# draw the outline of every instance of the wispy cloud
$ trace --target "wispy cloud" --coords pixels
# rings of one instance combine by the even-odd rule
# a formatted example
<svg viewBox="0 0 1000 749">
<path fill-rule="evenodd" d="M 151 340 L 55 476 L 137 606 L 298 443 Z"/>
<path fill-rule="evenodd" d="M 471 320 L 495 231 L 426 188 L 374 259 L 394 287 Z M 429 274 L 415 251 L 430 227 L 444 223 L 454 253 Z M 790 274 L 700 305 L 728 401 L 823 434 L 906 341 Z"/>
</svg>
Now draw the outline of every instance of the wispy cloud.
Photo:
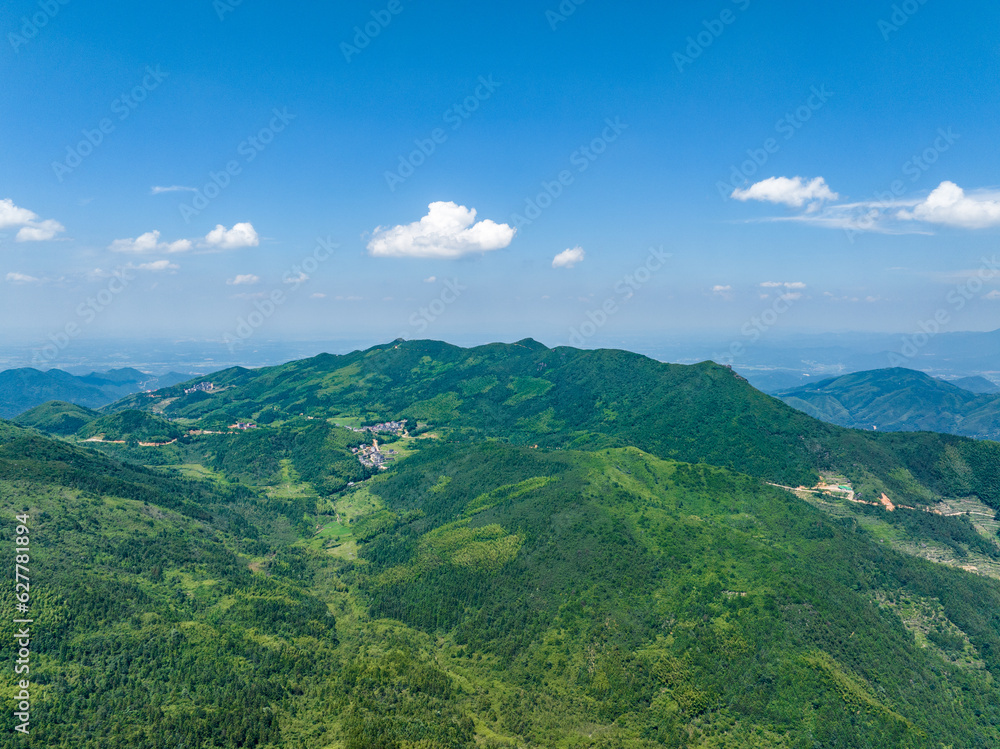
<svg viewBox="0 0 1000 749">
<path fill-rule="evenodd" d="M 182 192 L 198 192 L 198 188 L 175 185 L 173 186 L 153 186 L 151 189 L 151 194 L 156 195 L 165 193 Z"/>
<path fill-rule="evenodd" d="M 147 263 L 137 264 L 129 263 L 126 267 L 133 270 L 152 272 L 154 273 L 179 270 L 179 266 L 166 260 L 160 260 Z"/>
<path fill-rule="evenodd" d="M 252 274 L 241 274 L 243 275 L 238 275 L 233 278 L 226 281 L 227 285 L 232 285 L 236 286 L 243 285 L 253 285 L 258 284 L 261 280 L 259 276 Z"/>
<path fill-rule="evenodd" d="M 32 276 L 17 272 L 8 272 L 5 277 L 6 282 L 17 284 L 26 284 L 41 283 L 41 279 Z"/>
<path fill-rule="evenodd" d="M 798 222 L 826 228 L 846 230 L 850 233 L 874 233 L 894 235 L 915 234 L 933 234 L 934 228 L 940 226 L 971 230 L 1000 227 L 1000 192 L 983 190 L 969 193 L 953 182 L 944 181 L 925 198 L 878 200 L 827 204 L 831 200 L 840 199 L 836 192 L 808 203 L 810 194 L 822 196 L 829 189 L 821 177 L 807 184 L 799 178 L 771 178 L 743 190 L 736 190 L 732 197 L 741 201 L 759 200 L 807 209 L 795 215 L 750 219 L 756 222 Z"/>
</svg>

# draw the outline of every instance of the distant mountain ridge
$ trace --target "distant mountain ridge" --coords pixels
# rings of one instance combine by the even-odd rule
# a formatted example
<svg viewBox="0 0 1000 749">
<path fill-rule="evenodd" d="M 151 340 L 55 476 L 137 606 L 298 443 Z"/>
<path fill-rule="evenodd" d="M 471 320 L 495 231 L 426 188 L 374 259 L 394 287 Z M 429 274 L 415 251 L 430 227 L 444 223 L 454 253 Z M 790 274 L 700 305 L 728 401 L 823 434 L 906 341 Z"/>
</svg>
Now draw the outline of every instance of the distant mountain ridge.
<svg viewBox="0 0 1000 749">
<path fill-rule="evenodd" d="M 983 439 L 1000 440 L 1000 394 L 977 392 L 961 387 L 964 381 L 946 382 L 914 370 L 895 368 L 855 373 L 776 393 L 775 397 L 815 418 L 844 427 L 888 431 L 931 431 Z M 983 378 L 970 378 L 973 386 L 983 389 L 991 383 Z"/>
<path fill-rule="evenodd" d="M 0 372 L 0 418 L 11 419 L 35 407 L 51 401 L 61 401 L 92 409 L 100 408 L 136 392 L 167 387 L 190 380 L 194 375 L 171 372 L 161 376 L 155 376 L 130 368 L 116 369 L 101 373 L 93 372 L 84 376 L 76 376 L 57 369 L 42 371 L 30 367 Z"/>
</svg>

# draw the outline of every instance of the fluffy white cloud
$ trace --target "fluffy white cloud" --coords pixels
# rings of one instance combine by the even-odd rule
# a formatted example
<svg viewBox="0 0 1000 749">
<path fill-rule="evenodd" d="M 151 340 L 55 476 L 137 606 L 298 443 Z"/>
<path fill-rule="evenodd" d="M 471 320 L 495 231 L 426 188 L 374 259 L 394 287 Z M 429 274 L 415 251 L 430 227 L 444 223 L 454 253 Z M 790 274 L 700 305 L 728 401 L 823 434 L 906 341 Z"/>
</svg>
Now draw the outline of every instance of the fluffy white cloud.
<svg viewBox="0 0 1000 749">
<path fill-rule="evenodd" d="M 38 219 L 38 215 L 29 210 L 16 206 L 11 199 L 4 199 L 0 201 L 0 229 L 10 228 L 27 224 Z"/>
<path fill-rule="evenodd" d="M 498 224 L 491 220 L 476 222 L 477 211 L 451 202 L 434 202 L 429 205 L 429 214 L 416 223 L 388 228 L 379 226 L 375 229 L 367 248 L 371 256 L 455 259 L 467 255 L 497 250 L 509 247 L 517 230 L 505 224 Z"/>
<path fill-rule="evenodd" d="M 193 246 L 192 241 L 184 239 L 169 243 L 160 241 L 160 232 L 155 230 L 143 234 L 136 238 L 132 238 L 115 240 L 109 247 L 110 251 L 117 252 L 135 254 L 166 253 L 170 254 L 190 251 Z"/>
<path fill-rule="evenodd" d="M 259 283 L 261 279 L 257 275 L 251 274 L 243 274 L 236 276 L 232 279 L 226 281 L 227 284 L 236 286 L 241 285 L 253 285 Z"/>
<path fill-rule="evenodd" d="M 733 287 L 730 285 L 715 285 L 712 289 L 713 293 L 718 293 L 723 294 L 732 291 Z"/>
<path fill-rule="evenodd" d="M 1000 290 L 993 290 L 984 296 L 985 299 L 995 301 L 1000 300 Z"/>
<path fill-rule="evenodd" d="M 110 251 L 134 254 L 170 254 L 188 252 L 196 247 L 195 242 L 189 239 L 183 239 L 168 243 L 161 241 L 161 234 L 157 229 L 133 238 L 115 240 L 109 247 Z M 259 245 L 259 237 L 253 226 L 248 223 L 238 223 L 231 229 L 226 229 L 223 225 L 219 225 L 198 242 L 197 246 L 210 249 L 221 250 L 235 249 Z"/>
<path fill-rule="evenodd" d="M 1000 225 L 1000 197 L 994 194 L 971 197 L 959 186 L 953 182 L 944 181 L 926 199 L 911 210 L 900 211 L 898 215 L 900 219 L 922 221 L 928 223 L 971 229 L 981 229 Z"/>
<path fill-rule="evenodd" d="M 744 202 L 752 200 L 781 204 L 799 208 L 808 203 L 811 209 L 818 208 L 821 202 L 838 199 L 839 195 L 833 192 L 826 183 L 824 178 L 820 177 L 807 181 L 801 177 L 771 177 L 744 189 L 736 189 L 730 197 Z"/>
<path fill-rule="evenodd" d="M 207 234 L 204 240 L 204 246 L 227 250 L 258 246 L 260 242 L 258 235 L 252 224 L 245 222 L 235 224 L 232 229 L 227 229 L 221 224 Z"/>
<path fill-rule="evenodd" d="M 50 240 L 66 230 L 64 226 L 57 221 L 50 219 L 41 221 L 39 216 L 32 211 L 16 206 L 11 199 L 1 199 L 0 204 L 0 229 L 20 227 L 15 240 L 21 242 Z"/>
<path fill-rule="evenodd" d="M 570 249 L 567 249 L 556 255 L 552 262 L 552 268 L 571 268 L 585 259 L 585 252 L 582 247 L 578 246 Z"/>
<path fill-rule="evenodd" d="M 18 232 L 16 236 L 16 241 L 20 242 L 37 241 L 47 241 L 53 239 L 66 229 L 57 221 L 53 220 L 46 220 L 39 222 L 30 224 L 22 227 Z"/>
<path fill-rule="evenodd" d="M 39 283 L 41 279 L 17 272 L 11 272 L 6 274 L 5 280 L 11 283 L 22 284 L 35 283 Z"/>
</svg>

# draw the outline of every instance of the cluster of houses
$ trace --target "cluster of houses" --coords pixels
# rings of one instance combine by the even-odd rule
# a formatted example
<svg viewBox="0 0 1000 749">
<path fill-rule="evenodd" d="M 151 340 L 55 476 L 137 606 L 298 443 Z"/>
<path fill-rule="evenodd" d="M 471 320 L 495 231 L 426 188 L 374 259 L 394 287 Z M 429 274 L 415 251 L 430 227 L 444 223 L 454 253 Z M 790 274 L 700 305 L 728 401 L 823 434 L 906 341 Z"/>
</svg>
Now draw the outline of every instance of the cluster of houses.
<svg viewBox="0 0 1000 749">
<path fill-rule="evenodd" d="M 246 423 L 237 422 L 237 423 L 229 426 L 229 429 L 245 430 L 256 429 L 258 425 L 251 423 Z"/>
<path fill-rule="evenodd" d="M 395 454 L 395 450 L 382 451 L 377 441 L 374 438 L 371 445 L 363 445 L 356 448 L 352 448 L 352 452 L 358 457 L 360 463 L 364 466 L 370 468 L 378 468 L 381 470 L 387 470 L 386 462 L 394 459 L 388 456 Z"/>
<path fill-rule="evenodd" d="M 355 432 L 370 432 L 375 434 L 382 433 L 389 433 L 397 435 L 404 435 L 406 431 L 406 421 L 391 421 L 374 425 L 357 428 L 351 427 L 346 427 Z"/>
<path fill-rule="evenodd" d="M 210 382 L 201 382 L 193 387 L 184 390 L 185 395 L 200 392 L 212 392 L 215 388 L 214 383 Z"/>
</svg>

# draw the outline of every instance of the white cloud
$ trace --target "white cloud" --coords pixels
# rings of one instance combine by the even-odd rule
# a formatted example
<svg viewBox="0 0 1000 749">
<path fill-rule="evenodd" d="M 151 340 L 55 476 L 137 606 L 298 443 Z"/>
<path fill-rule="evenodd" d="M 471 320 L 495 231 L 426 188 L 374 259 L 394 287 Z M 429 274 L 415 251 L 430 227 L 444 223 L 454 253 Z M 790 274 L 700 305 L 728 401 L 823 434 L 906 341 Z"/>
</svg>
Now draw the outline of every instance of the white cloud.
<svg viewBox="0 0 1000 749">
<path fill-rule="evenodd" d="M 153 186 L 151 189 L 151 194 L 155 195 L 174 192 L 198 192 L 197 188 L 184 186 L 174 185 L 176 186 Z"/>
<path fill-rule="evenodd" d="M 715 285 L 712 289 L 713 293 L 726 293 L 732 291 L 733 287 L 730 285 Z"/>
<path fill-rule="evenodd" d="M 300 270 L 297 275 L 286 274 L 283 280 L 284 283 L 297 286 L 308 281 L 310 277 Z"/>
<path fill-rule="evenodd" d="M 567 249 L 556 255 L 552 262 L 552 268 L 571 268 L 585 259 L 585 252 L 582 247 L 578 246 L 571 249 Z"/>
<path fill-rule="evenodd" d="M 9 199 L 4 199 L 0 201 L 0 229 L 25 225 L 38 219 L 38 215 L 29 210 L 14 205 L 13 201 Z"/>
<path fill-rule="evenodd" d="M 243 274 L 236 276 L 232 279 L 226 281 L 227 285 L 253 285 L 259 283 L 261 279 L 257 275 L 251 274 Z"/>
<path fill-rule="evenodd" d="M 41 279 L 17 272 L 11 272 L 6 274 L 5 280 L 11 283 L 22 284 L 35 283 L 39 283 Z"/>
<path fill-rule="evenodd" d="M 438 280 L 436 276 L 431 276 L 423 280 L 426 283 L 434 283 Z"/>
<path fill-rule="evenodd" d="M 328 296 L 324 293 L 320 293 L 318 292 L 311 295 L 311 298 L 316 299 L 324 299 Z"/>
<path fill-rule="evenodd" d="M 179 266 L 166 260 L 160 260 L 147 263 L 144 263 L 136 265 L 129 263 L 127 267 L 134 270 L 153 272 L 160 272 L 178 270 Z"/>
<path fill-rule="evenodd" d="M 16 206 L 11 199 L 1 199 L 0 204 L 0 229 L 20 227 L 16 237 L 16 242 L 45 241 L 53 239 L 56 235 L 65 231 L 64 226 L 57 221 L 50 219 L 41 221 L 39 216 L 32 211 Z"/>
<path fill-rule="evenodd" d="M 169 243 L 160 241 L 160 232 L 155 230 L 143 234 L 136 238 L 121 239 L 113 241 L 108 249 L 114 252 L 137 254 L 166 253 L 170 254 L 186 252 L 192 249 L 193 245 L 191 241 L 184 239 Z"/>
<path fill-rule="evenodd" d="M 944 181 L 922 202 L 918 204 L 911 210 L 904 210 L 897 213 L 900 219 L 909 221 L 913 220 L 967 229 L 981 229 L 1000 225 L 1000 196 L 993 194 L 984 194 L 977 197 L 970 197 L 963 189 L 953 182 Z"/>
<path fill-rule="evenodd" d="M 451 202 L 434 202 L 429 205 L 429 214 L 416 223 L 388 228 L 379 226 L 375 229 L 367 248 L 370 254 L 377 257 L 400 257 L 456 259 L 466 255 L 498 250 L 509 247 L 517 230 L 505 224 L 498 224 L 491 220 L 476 222 L 477 211 Z"/>
<path fill-rule="evenodd" d="M 171 254 L 189 252 L 195 248 L 195 242 L 189 239 L 183 239 L 172 242 L 162 242 L 160 231 L 154 230 L 143 234 L 135 238 L 117 239 L 108 246 L 111 251 L 134 254 Z M 223 225 L 219 225 L 205 236 L 198 244 L 199 247 L 226 250 L 259 245 L 259 238 L 253 226 L 248 223 L 238 223 L 231 229 L 226 229 Z"/>
<path fill-rule="evenodd" d="M 731 197 L 744 202 L 752 200 L 781 204 L 799 208 L 808 203 L 810 210 L 818 209 L 822 202 L 839 199 L 839 195 L 833 192 L 821 176 L 807 182 L 801 177 L 771 177 L 747 188 L 734 190 Z"/>
<path fill-rule="evenodd" d="M 47 241 L 53 239 L 66 229 L 57 221 L 53 220 L 47 220 L 24 226 L 19 230 L 16 236 L 16 241 L 20 242 L 35 241 Z"/>
<path fill-rule="evenodd" d="M 984 296 L 984 299 L 991 300 L 1000 300 L 1000 290 L 993 290 Z"/>
<path fill-rule="evenodd" d="M 850 237 L 864 233 L 876 233 L 894 235 L 919 234 L 932 234 L 934 225 L 973 230 L 1000 226 L 1000 191 L 979 191 L 970 194 L 953 182 L 944 181 L 925 198 L 895 198 L 823 205 L 821 200 L 814 200 L 798 215 L 765 218 L 754 220 L 769 222 L 799 222 L 827 228 L 845 230 Z M 788 202 L 779 199 L 782 192 L 772 178 L 747 189 L 734 191 L 733 197 L 742 200 L 758 199 L 773 202 Z M 827 189 L 824 182 L 820 187 Z"/>
<path fill-rule="evenodd" d="M 258 235 L 252 224 L 246 222 L 235 224 L 232 229 L 227 229 L 221 224 L 207 234 L 203 245 L 225 250 L 259 246 L 260 242 Z"/>
</svg>

